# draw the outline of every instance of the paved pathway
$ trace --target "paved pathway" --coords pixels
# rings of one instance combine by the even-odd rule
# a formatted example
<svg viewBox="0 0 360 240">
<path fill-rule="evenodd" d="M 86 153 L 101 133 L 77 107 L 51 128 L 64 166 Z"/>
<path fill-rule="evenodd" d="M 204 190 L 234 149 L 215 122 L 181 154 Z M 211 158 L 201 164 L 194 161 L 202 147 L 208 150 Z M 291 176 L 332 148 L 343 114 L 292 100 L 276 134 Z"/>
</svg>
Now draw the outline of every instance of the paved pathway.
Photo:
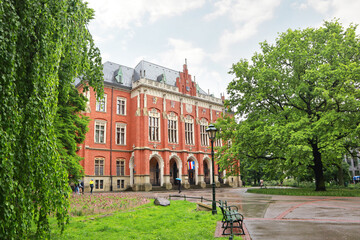
<svg viewBox="0 0 360 240">
<path fill-rule="evenodd" d="M 280 240 L 295 240 L 300 239 L 329 240 L 336 239 L 353 240 L 360 239 L 360 197 L 327 197 L 287 196 L 267 195 L 246 193 L 246 188 L 224 188 L 220 189 L 216 189 L 216 199 L 226 200 L 230 203 L 239 207 L 239 211 L 243 213 L 245 217 L 245 225 L 252 240 L 269 240 L 273 239 Z M 184 190 L 180 195 L 193 196 L 202 196 L 211 200 L 212 193 L 212 189 L 203 189 L 201 190 Z M 149 197 L 154 197 L 169 196 L 169 194 L 178 194 L 174 191 L 168 192 L 155 192 L 143 193 Z"/>
</svg>

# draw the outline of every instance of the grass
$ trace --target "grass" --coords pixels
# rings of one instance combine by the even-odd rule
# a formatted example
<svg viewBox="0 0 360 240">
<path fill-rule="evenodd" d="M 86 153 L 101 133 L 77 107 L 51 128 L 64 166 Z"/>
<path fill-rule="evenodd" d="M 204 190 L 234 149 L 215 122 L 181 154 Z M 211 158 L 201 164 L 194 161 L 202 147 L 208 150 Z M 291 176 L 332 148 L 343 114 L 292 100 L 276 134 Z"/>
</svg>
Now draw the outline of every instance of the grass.
<svg viewBox="0 0 360 240">
<path fill-rule="evenodd" d="M 73 194 L 70 199 L 70 206 L 71 204 L 70 213 L 71 216 L 79 216 L 96 214 L 103 213 L 107 213 L 112 212 L 118 210 L 124 210 L 138 206 L 142 205 L 149 202 L 149 200 L 138 195 L 123 193 L 119 194 L 115 193 L 99 193 L 101 194 L 87 195 L 81 195 Z"/>
<path fill-rule="evenodd" d="M 261 188 L 263 189 L 254 188 L 248 189 L 247 192 L 252 193 L 266 194 L 277 195 L 285 195 L 306 196 L 329 196 L 350 197 L 360 197 L 360 189 L 352 188 L 333 188 L 327 187 L 327 191 L 315 191 L 314 188 L 293 188 L 289 189 L 289 188 L 284 189 L 278 188 Z"/>
<path fill-rule="evenodd" d="M 178 240 L 189 239 L 214 239 L 214 234 L 216 226 L 216 222 L 221 220 L 221 214 L 213 215 L 209 212 L 195 211 L 196 207 L 196 203 L 177 200 L 179 201 L 171 201 L 170 206 L 163 207 L 154 205 L 152 201 L 149 203 L 130 209 L 117 211 L 111 213 L 83 216 L 72 216 L 68 225 L 62 235 L 57 228 L 55 219 L 51 219 L 52 228 L 51 239 L 70 239 L 85 240 L 105 239 L 109 240 L 114 239 L 147 239 L 151 240 L 160 239 Z M 233 239 L 242 239 L 239 235 Z M 229 239 L 227 237 L 215 239 Z"/>
</svg>

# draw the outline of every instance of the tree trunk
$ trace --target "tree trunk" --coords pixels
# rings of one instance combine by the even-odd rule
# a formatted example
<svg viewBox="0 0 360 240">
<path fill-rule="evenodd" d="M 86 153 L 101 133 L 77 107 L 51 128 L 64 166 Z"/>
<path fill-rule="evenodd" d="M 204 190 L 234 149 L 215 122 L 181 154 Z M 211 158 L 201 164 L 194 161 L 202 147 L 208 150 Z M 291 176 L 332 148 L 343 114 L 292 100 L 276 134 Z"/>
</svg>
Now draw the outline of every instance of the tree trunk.
<svg viewBox="0 0 360 240">
<path fill-rule="evenodd" d="M 314 171 L 315 175 L 315 181 L 316 187 L 315 191 L 326 191 L 324 178 L 323 173 L 323 166 L 321 158 L 321 154 L 316 143 L 315 144 L 311 144 L 313 152 Z"/>
<path fill-rule="evenodd" d="M 338 181 L 339 186 L 345 186 L 344 181 L 344 177 L 342 165 L 340 164 L 338 167 L 337 165 L 338 171 L 337 175 Z"/>
</svg>

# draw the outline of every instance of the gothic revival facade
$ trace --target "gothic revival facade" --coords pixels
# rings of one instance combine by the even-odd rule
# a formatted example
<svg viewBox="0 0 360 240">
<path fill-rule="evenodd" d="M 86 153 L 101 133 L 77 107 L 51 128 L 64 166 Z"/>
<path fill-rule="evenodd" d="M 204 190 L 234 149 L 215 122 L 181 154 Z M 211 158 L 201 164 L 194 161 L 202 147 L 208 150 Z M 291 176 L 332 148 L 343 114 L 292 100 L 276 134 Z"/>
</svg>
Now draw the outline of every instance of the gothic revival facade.
<svg viewBox="0 0 360 240">
<path fill-rule="evenodd" d="M 200 88 L 188 73 L 187 64 L 183 64 L 183 72 L 176 71 L 142 60 L 135 68 L 131 68 L 110 62 L 104 63 L 104 95 L 103 99 L 98 99 L 92 90 L 85 93 L 89 100 L 86 112 L 82 113 L 91 119 L 87 136 L 78 153 L 84 159 L 81 163 L 84 168 L 85 174 L 84 182 L 87 189 L 90 179 L 94 179 L 95 185 L 94 191 L 120 191 L 130 188 L 136 191 L 149 191 L 155 186 L 159 186 L 169 189 L 175 188 L 176 178 L 181 178 L 184 187 L 189 188 L 195 185 L 203 188 L 212 183 L 212 165 L 210 143 L 205 129 L 224 113 L 223 99 L 217 98 L 207 93 Z M 221 182 L 237 186 L 240 181 L 239 177 L 231 177 L 223 180 L 224 172 L 220 172 L 218 167 L 215 163 L 215 183 L 219 186 Z M 82 84 L 77 84 L 78 91 L 82 92 Z M 215 144 L 221 144 L 220 140 Z"/>
</svg>

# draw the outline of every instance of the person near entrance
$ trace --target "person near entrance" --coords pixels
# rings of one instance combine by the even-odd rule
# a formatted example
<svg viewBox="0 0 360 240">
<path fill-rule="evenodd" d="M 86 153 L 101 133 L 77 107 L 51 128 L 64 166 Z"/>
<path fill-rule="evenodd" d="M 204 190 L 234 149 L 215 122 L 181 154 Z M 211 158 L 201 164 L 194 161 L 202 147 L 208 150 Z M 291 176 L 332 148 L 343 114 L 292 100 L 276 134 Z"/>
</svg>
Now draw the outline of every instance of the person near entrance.
<svg viewBox="0 0 360 240">
<path fill-rule="evenodd" d="M 176 178 L 176 179 L 178 182 L 178 188 L 180 194 L 181 192 L 181 179 L 180 178 Z"/>
<path fill-rule="evenodd" d="M 92 178 L 90 181 L 90 190 L 91 188 L 90 193 L 92 194 L 94 186 L 94 182 Z"/>
</svg>

